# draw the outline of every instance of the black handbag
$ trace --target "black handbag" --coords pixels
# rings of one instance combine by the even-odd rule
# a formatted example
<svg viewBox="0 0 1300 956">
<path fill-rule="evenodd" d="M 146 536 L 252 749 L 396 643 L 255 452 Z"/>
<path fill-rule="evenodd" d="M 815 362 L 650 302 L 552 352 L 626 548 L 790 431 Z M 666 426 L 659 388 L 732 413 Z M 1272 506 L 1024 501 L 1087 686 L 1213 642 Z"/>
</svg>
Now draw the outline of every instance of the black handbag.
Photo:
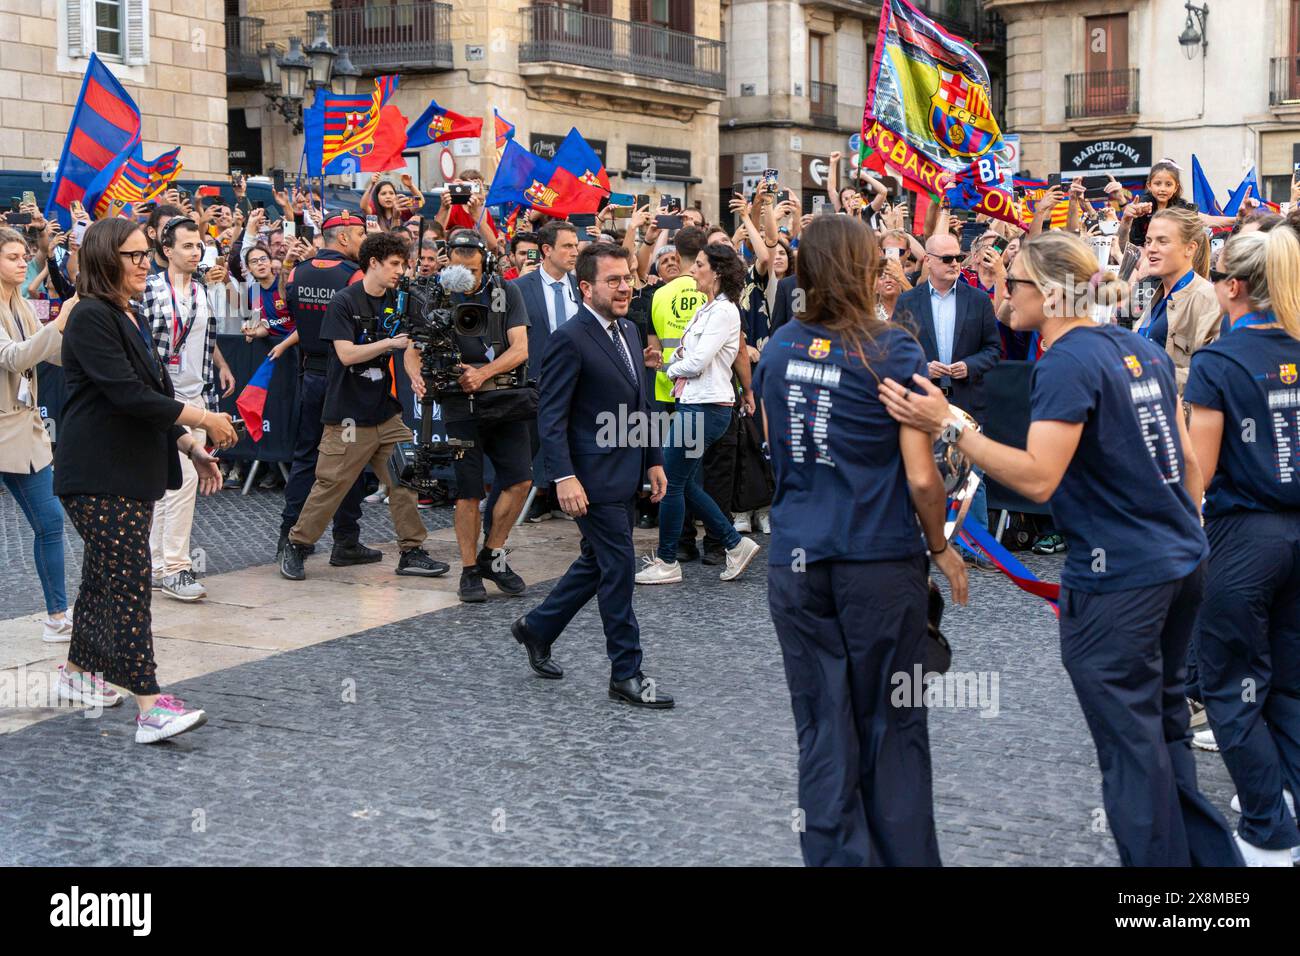
<svg viewBox="0 0 1300 956">
<path fill-rule="evenodd" d="M 934 582 L 928 581 L 929 595 L 927 619 L 927 636 L 925 642 L 923 656 L 924 673 L 944 674 L 951 668 L 952 652 L 950 644 L 940 630 L 940 626 L 944 608 L 944 601 L 941 592 Z"/>
<path fill-rule="evenodd" d="M 742 513 L 769 507 L 773 499 L 775 483 L 771 465 L 763 450 L 763 441 L 753 417 L 748 415 L 741 415 L 738 422 L 735 478 L 731 508 L 733 512 Z"/>
<path fill-rule="evenodd" d="M 479 423 L 488 426 L 535 419 L 537 415 L 539 400 L 538 390 L 535 385 L 526 385 L 519 388 L 499 388 L 475 394 L 473 419 Z"/>
</svg>

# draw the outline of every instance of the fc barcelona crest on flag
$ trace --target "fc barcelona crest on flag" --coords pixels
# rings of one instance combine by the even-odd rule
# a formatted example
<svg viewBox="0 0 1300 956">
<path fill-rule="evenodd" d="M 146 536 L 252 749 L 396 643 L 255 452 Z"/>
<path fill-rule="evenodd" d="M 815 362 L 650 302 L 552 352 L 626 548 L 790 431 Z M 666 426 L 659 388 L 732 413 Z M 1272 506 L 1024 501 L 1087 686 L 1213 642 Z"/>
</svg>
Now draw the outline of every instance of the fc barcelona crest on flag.
<svg viewBox="0 0 1300 956">
<path fill-rule="evenodd" d="M 535 205 L 548 207 L 553 205 L 558 197 L 555 190 L 534 179 L 529 189 L 525 192 L 525 196 L 529 202 Z"/>
<path fill-rule="evenodd" d="M 938 68 L 939 85 L 931 100 L 930 120 L 931 130 L 937 141 L 957 156 L 972 157 L 984 155 L 998 136 L 998 128 L 992 117 L 985 89 L 981 84 L 973 82 L 959 72 Z"/>
<path fill-rule="evenodd" d="M 453 122 L 450 116 L 444 115 L 435 116 L 428 125 L 428 135 L 431 141 L 435 141 L 444 134 L 451 131 Z"/>
<path fill-rule="evenodd" d="M 578 177 L 580 182 L 592 187 L 603 188 L 601 183 L 596 174 L 589 169 L 587 169 L 582 176 Z"/>
<path fill-rule="evenodd" d="M 830 341 L 826 339 L 815 338 L 809 346 L 808 353 L 811 358 L 818 359 L 826 358 L 830 352 Z"/>
<path fill-rule="evenodd" d="M 1279 369 L 1281 381 L 1285 384 L 1290 385 L 1297 383 L 1297 365 L 1293 363 L 1289 363 L 1280 365 Z"/>
<path fill-rule="evenodd" d="M 1142 367 L 1140 362 L 1135 355 L 1126 355 L 1124 358 L 1124 364 L 1130 371 L 1135 378 L 1141 377 L 1142 373 Z"/>
</svg>

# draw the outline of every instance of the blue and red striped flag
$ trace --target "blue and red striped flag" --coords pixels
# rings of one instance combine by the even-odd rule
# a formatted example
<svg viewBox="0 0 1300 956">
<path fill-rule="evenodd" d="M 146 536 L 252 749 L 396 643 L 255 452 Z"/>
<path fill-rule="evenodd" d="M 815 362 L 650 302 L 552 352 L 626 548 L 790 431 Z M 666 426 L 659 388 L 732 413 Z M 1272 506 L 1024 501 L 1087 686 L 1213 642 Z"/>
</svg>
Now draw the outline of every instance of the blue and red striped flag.
<svg viewBox="0 0 1300 956">
<path fill-rule="evenodd" d="M 96 209 L 104 192 L 117 178 L 123 167 L 140 146 L 141 117 L 138 108 L 127 92 L 97 56 L 92 52 L 72 117 L 58 168 L 44 214 L 47 218 L 55 217 L 63 229 L 69 229 L 72 223 L 70 208 L 72 202 L 80 201 L 89 213 Z"/>
<path fill-rule="evenodd" d="M 116 178 L 104 191 L 93 212 L 96 218 L 106 215 L 111 202 L 117 201 L 123 204 L 138 204 L 154 198 L 178 177 L 183 167 L 178 158 L 180 147 L 175 148 L 148 162 L 143 161 L 141 150 L 138 145 L 133 154 L 124 165 Z"/>
<path fill-rule="evenodd" d="M 257 369 L 236 400 L 236 407 L 247 426 L 249 434 L 255 442 L 260 441 L 263 435 L 263 416 L 274 369 L 274 359 L 268 356 Z"/>
<path fill-rule="evenodd" d="M 400 114 L 394 109 L 385 114 L 385 108 L 398 85 L 398 75 L 378 76 L 372 91 L 342 96 L 320 88 L 312 107 L 304 112 L 305 154 L 308 175 L 313 178 L 349 172 L 370 171 L 365 164 L 369 154 L 380 151 L 375 137 L 383 119 Z M 384 148 L 385 158 L 391 150 Z"/>
</svg>

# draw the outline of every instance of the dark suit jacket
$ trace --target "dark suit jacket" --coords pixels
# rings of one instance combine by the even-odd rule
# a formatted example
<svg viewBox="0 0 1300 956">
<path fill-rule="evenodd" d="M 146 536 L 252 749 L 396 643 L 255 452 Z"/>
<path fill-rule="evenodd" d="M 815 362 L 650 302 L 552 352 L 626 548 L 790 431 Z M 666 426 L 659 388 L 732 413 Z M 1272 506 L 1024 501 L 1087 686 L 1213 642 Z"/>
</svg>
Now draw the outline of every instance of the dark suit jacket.
<svg viewBox="0 0 1300 956">
<path fill-rule="evenodd" d="M 160 499 L 166 490 L 181 487 L 180 461 L 176 443 L 184 430 L 174 424 L 182 409 L 165 368 L 154 359 L 132 319 L 116 306 L 95 298 L 80 299 L 67 320 L 61 355 L 65 378 L 65 401 L 58 426 L 53 489 L 57 495 L 80 494 L 113 495 L 148 501 Z"/>
<path fill-rule="evenodd" d="M 956 284 L 956 319 L 953 339 L 952 362 L 963 361 L 967 364 L 968 378 L 952 380 L 952 402 L 982 422 L 985 410 L 983 392 L 981 385 L 984 374 L 1001 360 L 1001 342 L 990 296 L 970 286 L 959 278 Z M 938 361 L 939 357 L 930 297 L 931 287 L 927 281 L 902 294 L 897 302 L 893 318 L 897 322 L 910 321 L 915 327 L 918 339 L 928 361 Z"/>
<path fill-rule="evenodd" d="M 793 292 L 797 285 L 797 276 L 792 274 L 782 278 L 778 282 L 772 311 L 769 323 L 769 332 L 774 332 L 779 326 L 792 319 L 798 317 L 793 310 Z"/>
<path fill-rule="evenodd" d="M 597 434 L 612 421 L 617 429 L 620 422 L 635 422 L 628 414 L 636 411 L 648 416 L 651 410 L 640 382 L 634 383 L 601 321 L 584 304 L 572 320 L 562 325 L 551 335 L 542 362 L 539 389 L 538 429 L 547 472 L 555 480 L 572 474 L 579 479 L 591 504 L 627 502 L 640 490 L 648 467 L 664 463 L 660 447 L 630 447 L 621 434 L 612 441 L 600 441 Z M 634 366 L 640 371 L 636 347 L 639 340 L 635 326 L 626 319 L 618 320 Z M 654 434 L 649 418 L 643 435 Z"/>
<path fill-rule="evenodd" d="M 546 299 L 549 289 L 542 277 L 542 269 L 538 268 L 512 281 L 522 295 L 530 322 L 528 332 L 529 356 L 529 378 L 537 379 L 550 334 L 549 316 Z M 565 277 L 575 302 L 582 303 L 574 276 L 571 272 Z"/>
</svg>

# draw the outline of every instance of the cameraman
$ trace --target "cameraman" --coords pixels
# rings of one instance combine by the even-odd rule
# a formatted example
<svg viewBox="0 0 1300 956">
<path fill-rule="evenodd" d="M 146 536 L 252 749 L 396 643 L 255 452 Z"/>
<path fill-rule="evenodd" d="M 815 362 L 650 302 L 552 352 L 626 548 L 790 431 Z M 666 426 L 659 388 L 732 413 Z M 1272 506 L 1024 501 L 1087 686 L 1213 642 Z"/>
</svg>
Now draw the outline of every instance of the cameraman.
<svg viewBox="0 0 1300 956">
<path fill-rule="evenodd" d="M 361 244 L 359 256 L 365 277 L 336 293 L 330 301 L 318 336 L 331 345 L 322 418 L 324 425 L 314 483 L 284 548 L 279 573 L 288 580 L 305 580 L 303 561 L 309 547 L 314 544 L 368 463 L 389 490 L 389 506 L 401 550 L 396 574 L 432 577 L 447 573 L 450 565 L 431 559 L 422 546 L 428 533 L 419 514 L 415 492 L 399 483 L 391 473 L 390 458 L 396 444 L 410 439 L 410 431 L 403 421 L 400 406 L 393 394 L 392 351 L 416 352 L 405 334 L 390 337 L 384 326 L 394 321 L 397 285 L 407 266 L 408 242 L 405 236 L 382 232 L 371 235 Z"/>
<path fill-rule="evenodd" d="M 457 500 L 454 522 L 463 568 L 457 595 L 462 602 L 484 602 L 487 597 L 483 579 L 491 580 L 508 595 L 523 594 L 525 582 L 505 561 L 505 541 L 521 511 L 531 484 L 531 447 L 527 419 L 487 422 L 478 418 L 485 404 L 495 404 L 498 397 L 484 398 L 494 387 L 493 377 L 524 366 L 528 358 L 528 316 L 519 290 L 492 274 L 489 253 L 480 236 L 471 229 L 453 231 L 449 243 L 450 266 L 468 269 L 475 279 L 475 292 L 452 294 L 452 302 L 484 305 L 492 311 L 488 337 L 457 336 L 464 369 L 459 381 L 464 394 L 447 393 L 439 396 L 447 437 L 474 442 L 454 464 Z M 492 461 L 495 487 L 501 489 L 484 547 L 477 551 L 482 520 L 478 505 L 485 496 L 483 468 L 484 454 Z M 412 348 L 405 355 L 406 370 L 418 398 L 424 395 L 419 353 Z M 504 393 L 498 398 L 508 403 L 517 399 Z"/>
</svg>

